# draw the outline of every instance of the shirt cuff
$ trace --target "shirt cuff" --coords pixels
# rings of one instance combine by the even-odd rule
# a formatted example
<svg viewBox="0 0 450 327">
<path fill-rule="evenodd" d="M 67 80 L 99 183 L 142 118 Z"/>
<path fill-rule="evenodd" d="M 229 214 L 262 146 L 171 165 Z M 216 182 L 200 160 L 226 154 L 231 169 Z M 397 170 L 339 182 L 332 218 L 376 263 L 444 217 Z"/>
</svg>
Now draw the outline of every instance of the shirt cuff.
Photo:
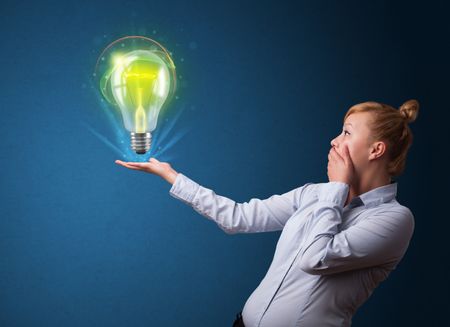
<svg viewBox="0 0 450 327">
<path fill-rule="evenodd" d="M 200 186 L 200 185 L 181 173 L 178 173 L 174 182 L 169 192 L 171 196 L 180 200 L 186 203 L 191 204 Z"/>
<path fill-rule="evenodd" d="M 340 182 L 332 181 L 334 182 L 329 182 L 322 185 L 319 192 L 318 197 L 319 201 L 326 202 L 331 202 L 340 206 L 343 208 L 347 199 L 350 186 L 344 182 Z"/>
</svg>

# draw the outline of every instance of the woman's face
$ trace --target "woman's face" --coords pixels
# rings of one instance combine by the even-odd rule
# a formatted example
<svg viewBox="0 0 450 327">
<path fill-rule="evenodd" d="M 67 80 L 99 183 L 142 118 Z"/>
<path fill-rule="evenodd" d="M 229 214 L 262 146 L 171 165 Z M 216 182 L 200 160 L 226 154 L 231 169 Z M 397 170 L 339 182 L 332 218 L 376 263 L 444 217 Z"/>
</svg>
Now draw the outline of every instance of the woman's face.
<svg viewBox="0 0 450 327">
<path fill-rule="evenodd" d="M 342 156 L 343 152 L 343 146 L 347 145 L 355 170 L 358 176 L 361 176 L 361 172 L 363 172 L 367 166 L 371 157 L 370 131 L 368 125 L 371 115 L 372 114 L 365 112 L 354 113 L 346 118 L 341 134 L 339 135 L 331 141 L 331 146 L 334 146 L 337 152 Z"/>
</svg>

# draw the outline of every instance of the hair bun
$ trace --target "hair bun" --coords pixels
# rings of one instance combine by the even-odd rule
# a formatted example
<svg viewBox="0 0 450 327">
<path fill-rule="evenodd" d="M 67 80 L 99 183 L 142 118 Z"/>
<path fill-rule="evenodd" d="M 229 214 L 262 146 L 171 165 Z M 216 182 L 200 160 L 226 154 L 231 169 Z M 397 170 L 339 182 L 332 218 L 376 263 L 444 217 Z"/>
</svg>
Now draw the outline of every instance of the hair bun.
<svg viewBox="0 0 450 327">
<path fill-rule="evenodd" d="M 418 115 L 419 107 L 419 103 L 416 99 L 412 99 L 405 102 L 400 106 L 399 110 L 400 114 L 404 117 L 407 123 L 411 123 L 411 122 L 415 121 Z"/>
</svg>

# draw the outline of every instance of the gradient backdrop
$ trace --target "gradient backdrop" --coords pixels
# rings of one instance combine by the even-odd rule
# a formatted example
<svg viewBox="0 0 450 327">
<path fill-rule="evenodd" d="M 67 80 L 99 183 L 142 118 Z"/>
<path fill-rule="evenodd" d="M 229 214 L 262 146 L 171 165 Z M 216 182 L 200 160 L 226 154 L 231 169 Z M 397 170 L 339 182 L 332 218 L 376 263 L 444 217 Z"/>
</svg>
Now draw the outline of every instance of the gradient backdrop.
<svg viewBox="0 0 450 327">
<path fill-rule="evenodd" d="M 269 267 L 280 232 L 228 236 L 213 223 L 169 195 L 170 185 L 160 178 L 114 165 L 114 159 L 134 159 L 127 150 L 128 136 L 111 119 L 111 110 L 103 103 L 91 78 L 98 55 L 110 42 L 125 35 L 145 35 L 163 43 L 172 54 L 179 75 L 177 97 L 160 116 L 161 126 L 155 137 L 160 153 L 155 156 L 204 186 L 240 202 L 284 192 L 310 182 L 327 182 L 327 157 L 331 139 L 341 132 L 343 115 L 352 104 L 369 100 L 381 101 L 397 107 L 410 98 L 417 98 L 422 106 L 417 121 L 411 125 L 415 137 L 404 174 L 399 179 L 398 201 L 413 210 L 417 225 L 410 248 L 400 265 L 355 315 L 354 326 L 442 326 L 449 308 L 448 293 L 448 214 L 444 183 L 449 183 L 447 161 L 440 160 L 448 149 L 445 122 L 447 116 L 449 23 L 443 2 L 428 1 L 421 5 L 388 1 L 320 1 L 300 3 L 296 1 L 220 1 L 23 1 L 3 0 L 0 5 L 1 59 L 0 102 L 0 326 L 229 326 Z"/>
</svg>

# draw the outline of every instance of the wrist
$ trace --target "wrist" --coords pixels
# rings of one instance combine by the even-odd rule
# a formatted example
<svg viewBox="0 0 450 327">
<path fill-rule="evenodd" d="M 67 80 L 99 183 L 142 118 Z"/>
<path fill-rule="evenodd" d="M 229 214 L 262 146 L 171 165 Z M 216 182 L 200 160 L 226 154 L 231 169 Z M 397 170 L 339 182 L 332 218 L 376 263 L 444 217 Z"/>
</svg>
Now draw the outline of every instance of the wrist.
<svg viewBox="0 0 450 327">
<path fill-rule="evenodd" d="M 166 181 L 171 184 L 173 184 L 174 183 L 176 178 L 178 174 L 175 170 L 171 169 L 163 176 Z"/>
</svg>

